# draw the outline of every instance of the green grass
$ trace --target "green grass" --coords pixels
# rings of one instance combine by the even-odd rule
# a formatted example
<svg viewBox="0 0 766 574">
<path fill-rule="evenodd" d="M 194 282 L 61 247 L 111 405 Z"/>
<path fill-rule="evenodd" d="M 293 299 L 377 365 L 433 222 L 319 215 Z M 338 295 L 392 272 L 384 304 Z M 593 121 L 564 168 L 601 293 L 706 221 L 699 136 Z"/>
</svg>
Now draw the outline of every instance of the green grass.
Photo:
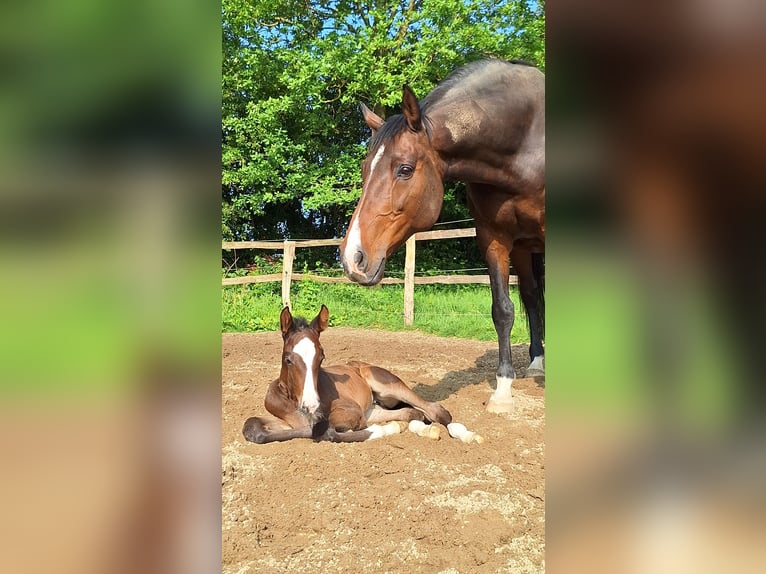
<svg viewBox="0 0 766 574">
<path fill-rule="evenodd" d="M 491 316 L 491 295 L 488 285 L 424 285 L 415 287 L 415 316 L 412 328 L 403 325 L 403 285 L 385 285 L 368 288 L 346 284 L 325 284 L 306 280 L 292 284 L 291 296 L 293 313 L 312 319 L 323 303 L 330 309 L 330 326 L 343 326 L 394 331 L 417 330 L 441 336 L 467 338 L 490 341 L 497 340 Z M 222 328 L 224 332 L 252 332 L 277 330 L 281 307 L 281 285 L 277 283 L 222 287 Z M 527 322 L 516 289 L 512 287 L 511 296 L 518 311 L 511 339 L 513 343 L 529 342 Z"/>
</svg>

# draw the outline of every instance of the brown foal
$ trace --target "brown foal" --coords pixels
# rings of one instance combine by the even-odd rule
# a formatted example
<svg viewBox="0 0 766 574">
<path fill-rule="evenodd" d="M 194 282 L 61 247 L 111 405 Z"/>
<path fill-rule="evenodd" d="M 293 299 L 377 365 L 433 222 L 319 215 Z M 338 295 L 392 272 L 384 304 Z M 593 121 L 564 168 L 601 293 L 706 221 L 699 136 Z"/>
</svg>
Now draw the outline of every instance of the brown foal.
<svg viewBox="0 0 766 574">
<path fill-rule="evenodd" d="M 393 421 L 431 421 L 447 426 L 452 420 L 450 413 L 438 403 L 426 401 L 419 397 L 399 378 L 385 369 L 361 362 L 352 362 L 347 365 L 323 367 L 324 354 L 318 335 L 327 328 L 329 315 L 327 307 L 323 305 L 318 314 L 310 323 L 299 317 L 293 317 L 288 307 L 283 308 L 280 317 L 280 325 L 284 343 L 280 376 L 270 384 L 265 400 L 265 407 L 275 418 L 251 417 L 244 423 L 243 434 L 248 441 L 262 443 L 301 438 L 339 442 L 359 442 L 400 432 L 398 425 L 381 424 Z"/>
</svg>

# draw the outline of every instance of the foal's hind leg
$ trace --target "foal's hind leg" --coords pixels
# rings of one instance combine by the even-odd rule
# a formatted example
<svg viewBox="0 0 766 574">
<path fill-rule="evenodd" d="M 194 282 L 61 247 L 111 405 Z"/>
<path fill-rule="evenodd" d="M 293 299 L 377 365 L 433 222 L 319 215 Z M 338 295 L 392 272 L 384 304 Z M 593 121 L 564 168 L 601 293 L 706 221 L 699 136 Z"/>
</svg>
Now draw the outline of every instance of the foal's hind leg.
<svg viewBox="0 0 766 574">
<path fill-rule="evenodd" d="M 366 417 L 360 405 L 353 401 L 340 399 L 333 402 L 329 417 L 329 428 L 318 440 L 329 440 L 335 442 L 360 442 L 399 433 L 402 429 L 397 425 L 381 425 L 377 424 L 401 419 L 384 419 L 373 420 L 374 417 Z"/>
<path fill-rule="evenodd" d="M 382 368 L 357 362 L 355 366 L 370 387 L 377 402 L 385 407 L 395 406 L 401 401 L 423 412 L 429 420 L 445 425 L 449 424 L 452 420 L 450 413 L 438 403 L 426 401 L 413 392 L 402 380 L 392 373 Z"/>
<path fill-rule="evenodd" d="M 393 421 L 401 421 L 408 422 L 414 420 L 425 421 L 425 414 L 416 408 L 408 407 L 393 409 L 388 409 L 375 405 L 370 413 L 368 413 L 367 420 L 368 424 L 383 423 Z"/>
</svg>

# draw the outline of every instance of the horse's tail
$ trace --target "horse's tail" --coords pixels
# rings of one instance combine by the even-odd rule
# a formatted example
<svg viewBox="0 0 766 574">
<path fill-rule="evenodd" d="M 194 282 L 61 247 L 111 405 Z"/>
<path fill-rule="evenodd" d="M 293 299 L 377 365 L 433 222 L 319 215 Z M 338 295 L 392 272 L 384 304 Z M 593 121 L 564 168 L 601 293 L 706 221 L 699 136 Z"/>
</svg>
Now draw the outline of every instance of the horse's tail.
<svg viewBox="0 0 766 574">
<path fill-rule="evenodd" d="M 544 341 L 545 327 L 545 272 L 544 253 L 532 253 L 532 272 L 536 285 L 537 307 L 537 313 L 543 341 Z"/>
</svg>

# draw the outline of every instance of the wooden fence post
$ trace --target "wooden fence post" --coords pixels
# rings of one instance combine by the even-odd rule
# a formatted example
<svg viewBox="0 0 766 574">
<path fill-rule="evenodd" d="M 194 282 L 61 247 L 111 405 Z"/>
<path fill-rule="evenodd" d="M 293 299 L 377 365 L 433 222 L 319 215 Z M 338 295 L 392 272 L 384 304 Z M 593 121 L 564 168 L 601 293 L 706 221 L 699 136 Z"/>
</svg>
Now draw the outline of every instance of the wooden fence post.
<svg viewBox="0 0 766 574">
<path fill-rule="evenodd" d="M 404 272 L 404 326 L 411 326 L 414 321 L 414 290 L 415 268 L 416 240 L 412 235 L 406 242 L 406 246 Z"/>
<path fill-rule="evenodd" d="M 283 308 L 286 306 L 291 308 L 290 292 L 292 277 L 292 270 L 295 253 L 295 249 L 296 245 L 295 241 L 284 240 L 283 259 L 282 286 L 282 302 Z"/>
</svg>

